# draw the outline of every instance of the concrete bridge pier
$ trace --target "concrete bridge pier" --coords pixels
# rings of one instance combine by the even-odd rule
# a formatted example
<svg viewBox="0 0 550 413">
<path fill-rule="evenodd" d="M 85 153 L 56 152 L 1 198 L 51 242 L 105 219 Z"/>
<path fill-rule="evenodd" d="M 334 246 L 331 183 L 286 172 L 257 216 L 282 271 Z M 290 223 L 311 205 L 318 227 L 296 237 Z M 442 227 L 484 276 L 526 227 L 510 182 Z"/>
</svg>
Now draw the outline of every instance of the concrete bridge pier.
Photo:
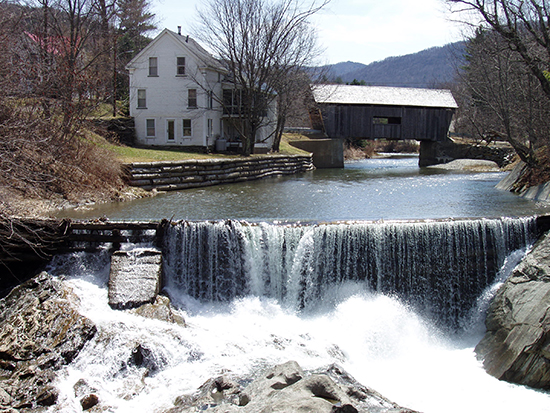
<svg viewBox="0 0 550 413">
<path fill-rule="evenodd" d="M 315 167 L 320 169 L 325 168 L 344 168 L 344 162 L 343 139 L 335 139 L 326 138 L 322 139 L 311 139 L 295 141 L 289 141 L 290 145 L 295 147 L 313 153 L 313 163 Z"/>
<path fill-rule="evenodd" d="M 439 155 L 438 150 L 439 146 L 439 142 L 426 140 L 420 141 L 419 162 L 419 167 L 425 167 L 441 163 L 438 156 Z"/>
</svg>

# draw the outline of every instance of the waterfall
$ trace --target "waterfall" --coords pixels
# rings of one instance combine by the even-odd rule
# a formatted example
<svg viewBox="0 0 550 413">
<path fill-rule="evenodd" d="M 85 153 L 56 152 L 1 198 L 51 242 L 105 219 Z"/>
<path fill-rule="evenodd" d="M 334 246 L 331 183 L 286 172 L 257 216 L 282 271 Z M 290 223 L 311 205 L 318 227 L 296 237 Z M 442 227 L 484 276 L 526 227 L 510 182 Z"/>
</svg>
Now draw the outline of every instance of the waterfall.
<svg viewBox="0 0 550 413">
<path fill-rule="evenodd" d="M 367 290 L 397 297 L 441 326 L 456 329 L 475 303 L 477 298 L 494 280 L 507 255 L 532 243 L 536 230 L 535 218 L 486 219 L 401 222 L 362 222 L 301 225 L 295 224 L 253 224 L 235 221 L 173 223 L 166 231 L 165 244 L 165 282 L 167 287 L 203 301 L 229 301 L 236 297 L 251 295 L 272 297 L 293 308 L 305 311 L 316 307 L 329 291 L 350 282 L 359 283 Z"/>
</svg>

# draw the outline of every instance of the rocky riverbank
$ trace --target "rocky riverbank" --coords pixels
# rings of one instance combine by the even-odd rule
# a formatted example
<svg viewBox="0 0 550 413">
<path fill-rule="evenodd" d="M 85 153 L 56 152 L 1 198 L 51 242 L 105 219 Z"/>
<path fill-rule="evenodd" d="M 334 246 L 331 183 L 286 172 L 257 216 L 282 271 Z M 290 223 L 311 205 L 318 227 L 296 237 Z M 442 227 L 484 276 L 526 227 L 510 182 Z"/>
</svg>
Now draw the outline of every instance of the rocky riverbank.
<svg viewBox="0 0 550 413">
<path fill-rule="evenodd" d="M 497 189 L 513 192 L 524 198 L 536 201 L 550 201 L 550 182 L 543 183 L 529 187 L 525 182 L 525 177 L 529 174 L 529 170 L 527 166 L 524 162 L 520 161 L 514 167 L 510 173 L 497 185 Z"/>
<path fill-rule="evenodd" d="M 537 388 L 550 389 L 550 233 L 546 233 L 537 243 L 532 250 L 515 269 L 510 277 L 500 289 L 490 305 L 486 320 L 487 333 L 475 349 L 478 357 L 483 360 L 484 366 L 488 373 L 500 379 Z"/>
</svg>

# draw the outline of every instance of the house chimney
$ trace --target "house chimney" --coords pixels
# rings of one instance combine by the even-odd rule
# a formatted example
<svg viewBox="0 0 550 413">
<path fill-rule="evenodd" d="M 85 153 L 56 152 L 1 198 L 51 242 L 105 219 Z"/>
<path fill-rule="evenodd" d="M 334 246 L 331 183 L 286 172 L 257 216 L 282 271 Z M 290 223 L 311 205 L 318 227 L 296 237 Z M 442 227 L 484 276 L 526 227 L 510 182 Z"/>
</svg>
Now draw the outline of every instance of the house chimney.
<svg viewBox="0 0 550 413">
<path fill-rule="evenodd" d="M 188 36 L 187 34 L 185 42 L 188 43 L 189 38 L 189 34 Z"/>
<path fill-rule="evenodd" d="M 177 26 L 178 31 L 178 35 L 181 35 L 181 26 Z"/>
</svg>

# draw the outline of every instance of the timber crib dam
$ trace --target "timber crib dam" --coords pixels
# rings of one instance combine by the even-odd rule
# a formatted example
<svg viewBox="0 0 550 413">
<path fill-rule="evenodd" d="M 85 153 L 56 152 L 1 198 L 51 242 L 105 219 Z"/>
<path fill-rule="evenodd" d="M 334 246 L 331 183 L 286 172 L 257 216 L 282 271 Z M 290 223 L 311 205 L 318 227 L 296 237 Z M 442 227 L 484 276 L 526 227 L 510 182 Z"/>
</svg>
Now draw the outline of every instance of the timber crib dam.
<svg viewBox="0 0 550 413">
<path fill-rule="evenodd" d="M 178 190 L 260 179 L 268 177 L 294 174 L 314 170 L 313 155 L 275 155 L 247 158 L 215 159 L 156 162 L 143 162 L 127 164 L 128 178 L 128 183 L 132 186 L 140 187 L 146 190 L 156 189 L 162 191 Z"/>
<path fill-rule="evenodd" d="M 43 268 L 55 255 L 83 251 L 92 252 L 104 248 L 105 244 L 110 245 L 110 253 L 120 249 L 123 244 L 134 243 L 142 243 L 152 246 L 157 246 L 162 242 L 164 230 L 170 224 L 168 220 L 144 222 L 118 222 L 99 219 L 87 221 L 78 221 L 67 219 L 51 219 L 8 217 L 0 216 L 0 298 L 13 287 L 35 275 L 37 270 Z"/>
</svg>

